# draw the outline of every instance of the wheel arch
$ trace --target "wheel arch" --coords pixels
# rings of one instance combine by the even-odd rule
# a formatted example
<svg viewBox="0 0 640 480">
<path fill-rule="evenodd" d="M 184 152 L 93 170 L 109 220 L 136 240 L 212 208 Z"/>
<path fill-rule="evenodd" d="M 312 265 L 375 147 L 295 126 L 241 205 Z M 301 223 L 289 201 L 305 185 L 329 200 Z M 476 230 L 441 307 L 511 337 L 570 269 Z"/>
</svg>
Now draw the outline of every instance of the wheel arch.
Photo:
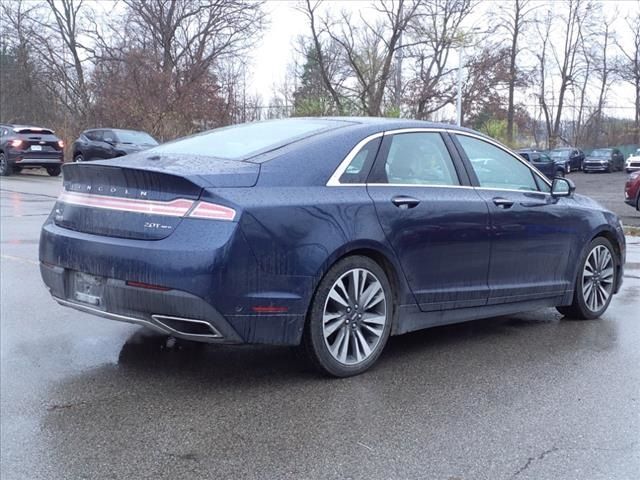
<svg viewBox="0 0 640 480">
<path fill-rule="evenodd" d="M 609 241 L 612 245 L 615 251 L 616 257 L 616 266 L 617 270 L 616 275 L 616 286 L 614 293 L 618 292 L 621 285 L 621 278 L 619 278 L 621 275 L 621 268 L 624 262 L 622 249 L 618 237 L 615 232 L 606 228 L 603 228 L 594 234 L 590 239 L 585 249 L 587 248 L 589 243 L 598 238 L 604 238 Z M 583 256 L 585 253 L 583 251 Z"/>
<path fill-rule="evenodd" d="M 374 261 L 383 269 L 391 285 L 395 308 L 392 320 L 392 335 L 396 328 L 398 321 L 400 306 L 408 304 L 415 304 L 415 299 L 405 278 L 404 273 L 394 252 L 388 247 L 382 244 L 375 242 L 365 241 L 367 242 L 356 242 L 348 244 L 336 251 L 328 257 L 322 268 L 318 273 L 312 297 L 315 295 L 322 279 L 328 270 L 335 264 L 345 258 L 353 256 L 364 256 Z M 309 302 L 309 309 L 312 302 Z"/>
</svg>

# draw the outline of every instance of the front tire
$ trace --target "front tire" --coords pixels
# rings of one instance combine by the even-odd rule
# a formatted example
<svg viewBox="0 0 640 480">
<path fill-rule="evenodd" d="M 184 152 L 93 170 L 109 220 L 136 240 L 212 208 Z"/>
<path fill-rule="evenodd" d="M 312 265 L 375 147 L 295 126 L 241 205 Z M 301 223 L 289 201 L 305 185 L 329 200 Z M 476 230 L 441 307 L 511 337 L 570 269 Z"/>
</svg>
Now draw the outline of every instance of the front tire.
<svg viewBox="0 0 640 480">
<path fill-rule="evenodd" d="M 359 374 L 370 368 L 379 357 L 388 339 L 390 333 L 394 306 L 391 286 L 383 269 L 370 258 L 362 256 L 352 256 L 340 260 L 326 273 L 319 285 L 312 302 L 303 334 L 303 344 L 307 354 L 314 366 L 323 373 L 338 377 L 346 377 Z"/>
<path fill-rule="evenodd" d="M 572 305 L 557 307 L 558 312 L 570 318 L 584 320 L 598 318 L 607 310 L 615 290 L 617 267 L 614 249 L 610 241 L 602 237 L 598 237 L 590 243 L 586 254 L 581 263 L 575 283 L 573 300 Z"/>
<path fill-rule="evenodd" d="M 556 172 L 555 176 L 558 177 L 564 177 L 565 175 L 565 173 L 563 169 L 557 169 Z"/>
<path fill-rule="evenodd" d="M 77 163 L 84 161 L 83 155 L 82 154 L 78 154 L 74 157 L 73 161 Z"/>
<path fill-rule="evenodd" d="M 0 176 L 10 176 L 12 172 L 12 169 L 4 153 L 0 153 Z"/>
<path fill-rule="evenodd" d="M 49 176 L 53 176 L 55 177 L 60 175 L 61 171 L 61 167 L 59 166 L 50 166 L 45 168 Z"/>
</svg>

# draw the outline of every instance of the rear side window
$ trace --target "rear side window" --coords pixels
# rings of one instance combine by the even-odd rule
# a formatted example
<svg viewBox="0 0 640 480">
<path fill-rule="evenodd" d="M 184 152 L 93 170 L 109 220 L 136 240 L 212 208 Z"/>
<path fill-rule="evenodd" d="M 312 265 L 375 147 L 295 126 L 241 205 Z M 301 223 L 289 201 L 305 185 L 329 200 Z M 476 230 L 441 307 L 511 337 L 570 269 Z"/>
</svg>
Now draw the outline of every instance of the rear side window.
<svg viewBox="0 0 640 480">
<path fill-rule="evenodd" d="M 384 170 L 378 173 L 376 183 L 383 183 L 405 185 L 424 185 L 428 186 L 447 185 L 455 186 L 460 184 L 452 159 L 440 134 L 436 132 L 418 132 L 414 133 L 405 133 L 392 135 L 384 165 Z"/>
<path fill-rule="evenodd" d="M 485 141 L 464 135 L 456 135 L 456 136 L 468 158 L 479 182 L 480 187 L 488 188 L 533 191 L 538 191 L 539 189 L 531 169 L 516 158 L 505 151 Z"/>
<path fill-rule="evenodd" d="M 343 126 L 349 125 L 349 122 L 317 119 L 286 119 L 251 123 L 222 128 L 199 134 L 164 144 L 149 151 L 159 153 L 189 154 L 199 156 L 206 156 L 230 160 L 239 160 L 270 151 L 311 135 Z"/>
<path fill-rule="evenodd" d="M 338 181 L 342 184 L 365 183 L 368 174 L 375 159 L 382 138 L 375 138 L 368 142 L 365 146 L 361 148 L 353 158 Z"/>
</svg>

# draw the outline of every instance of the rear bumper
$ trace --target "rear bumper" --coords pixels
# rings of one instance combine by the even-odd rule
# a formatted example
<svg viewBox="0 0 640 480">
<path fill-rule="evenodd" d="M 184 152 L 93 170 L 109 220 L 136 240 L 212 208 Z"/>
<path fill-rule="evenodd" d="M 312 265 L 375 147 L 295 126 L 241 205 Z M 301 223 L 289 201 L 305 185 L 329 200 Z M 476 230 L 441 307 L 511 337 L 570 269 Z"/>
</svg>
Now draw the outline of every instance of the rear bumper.
<svg viewBox="0 0 640 480">
<path fill-rule="evenodd" d="M 63 152 L 23 152 L 9 151 L 7 158 L 10 163 L 17 167 L 21 166 L 26 167 L 51 166 L 63 165 Z"/>
<path fill-rule="evenodd" d="M 202 299 L 190 294 L 176 290 L 156 291 L 127 285 L 125 281 L 110 278 L 106 279 L 101 305 L 88 305 L 74 298 L 69 277 L 74 272 L 64 268 L 40 263 L 41 276 L 54 298 L 59 304 L 81 311 L 113 320 L 141 325 L 163 333 L 193 341 L 224 343 L 243 343 L 242 339 L 221 314 Z"/>
<path fill-rule="evenodd" d="M 296 346 L 300 341 L 313 281 L 311 277 L 283 275 L 266 275 L 262 273 L 236 224 L 229 222 L 215 225 L 198 221 L 188 226 L 186 220 L 166 239 L 151 241 L 136 240 L 87 234 L 59 227 L 49 220 L 43 226 L 40 242 L 41 276 L 56 300 L 63 305 L 110 319 L 143 325 L 183 339 L 219 343 L 253 343 Z M 78 301 L 71 278 L 75 271 L 101 277 L 105 284 L 100 306 Z M 279 306 L 287 310 L 282 313 L 257 313 L 252 308 L 257 306 Z M 127 280 L 167 288 L 163 291 L 128 285 Z"/>
<path fill-rule="evenodd" d="M 594 171 L 606 171 L 610 169 L 610 165 L 604 164 L 583 164 L 583 171 L 589 171 L 587 172 Z"/>
</svg>

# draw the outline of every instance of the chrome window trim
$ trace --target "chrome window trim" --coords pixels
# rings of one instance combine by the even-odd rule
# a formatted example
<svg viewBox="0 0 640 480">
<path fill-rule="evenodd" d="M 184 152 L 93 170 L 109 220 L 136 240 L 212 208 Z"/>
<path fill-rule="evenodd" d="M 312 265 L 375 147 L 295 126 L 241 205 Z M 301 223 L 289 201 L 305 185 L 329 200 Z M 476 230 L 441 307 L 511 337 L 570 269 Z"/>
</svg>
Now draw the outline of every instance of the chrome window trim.
<svg viewBox="0 0 640 480">
<path fill-rule="evenodd" d="M 362 150 L 367 143 L 374 139 L 382 137 L 385 132 L 379 132 L 374 134 L 373 134 L 366 137 L 362 140 L 349 152 L 345 158 L 339 165 L 327 182 L 325 186 L 352 186 L 358 184 L 342 184 L 339 180 L 346 170 L 348 166 L 356 155 Z"/>
<path fill-rule="evenodd" d="M 339 165 L 327 182 L 326 186 L 331 187 L 378 186 L 411 187 L 450 188 L 474 188 L 482 190 L 491 190 L 506 191 L 522 193 L 538 193 L 551 196 L 550 192 L 521 190 L 501 188 L 479 187 L 460 185 L 442 185 L 414 184 L 344 183 L 340 183 L 339 179 L 346 170 L 348 166 L 353 159 L 368 142 L 376 138 L 392 135 L 406 133 L 434 132 L 441 133 L 445 132 L 454 135 L 465 135 L 489 143 L 503 151 L 527 167 L 545 183 L 551 188 L 552 184 L 550 180 L 532 165 L 518 155 L 509 151 L 507 147 L 492 139 L 473 133 L 454 129 L 433 127 L 411 127 L 380 132 L 367 136 L 356 145 Z"/>
</svg>

